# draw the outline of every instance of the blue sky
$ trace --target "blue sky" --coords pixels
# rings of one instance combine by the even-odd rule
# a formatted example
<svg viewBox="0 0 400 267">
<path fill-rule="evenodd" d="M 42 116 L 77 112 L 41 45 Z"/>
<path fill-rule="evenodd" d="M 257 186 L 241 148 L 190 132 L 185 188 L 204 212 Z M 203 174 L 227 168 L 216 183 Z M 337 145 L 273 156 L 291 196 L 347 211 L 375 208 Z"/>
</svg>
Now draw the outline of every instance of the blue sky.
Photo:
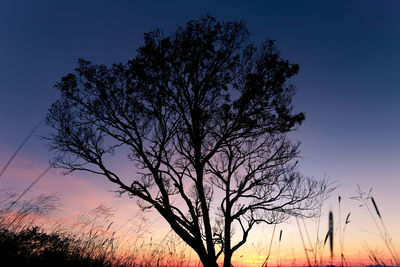
<svg viewBox="0 0 400 267">
<path fill-rule="evenodd" d="M 397 104 L 400 94 L 398 73 L 400 69 L 400 17 L 396 15 L 400 5 L 399 1 L 250 1 L 197 1 L 2 1 L 0 12 L 0 78 L 0 122 L 2 126 L 0 141 L 14 147 L 34 125 L 44 117 L 47 109 L 58 95 L 53 86 L 60 78 L 73 70 L 79 57 L 98 63 L 111 64 L 115 62 L 124 62 L 135 56 L 136 48 L 142 44 L 144 32 L 159 28 L 169 32 L 187 21 L 208 13 L 222 20 L 241 19 L 246 22 L 255 42 L 270 38 L 275 40 L 283 55 L 301 66 L 300 74 L 293 80 L 298 89 L 294 108 L 307 113 L 307 120 L 299 132 L 299 138 L 303 143 L 304 157 L 313 157 L 308 153 L 325 154 L 329 158 L 350 156 L 365 158 L 367 153 L 384 156 L 390 160 L 397 156 L 400 146 L 396 143 L 400 130 L 397 120 L 400 110 Z"/>
</svg>

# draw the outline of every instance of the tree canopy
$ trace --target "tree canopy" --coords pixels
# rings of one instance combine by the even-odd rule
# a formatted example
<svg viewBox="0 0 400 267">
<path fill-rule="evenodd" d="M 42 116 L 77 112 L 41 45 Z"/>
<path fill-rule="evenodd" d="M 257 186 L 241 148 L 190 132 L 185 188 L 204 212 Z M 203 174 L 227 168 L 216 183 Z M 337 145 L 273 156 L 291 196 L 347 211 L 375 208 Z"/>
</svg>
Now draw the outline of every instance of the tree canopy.
<svg viewBox="0 0 400 267">
<path fill-rule="evenodd" d="M 239 21 L 221 22 L 208 15 L 196 20 L 192 20 L 169 35 L 158 30 L 145 34 L 144 45 L 137 50 L 137 55 L 126 63 L 115 64 L 110 67 L 81 60 L 75 72 L 64 77 L 55 86 L 61 93 L 61 97 L 49 110 L 47 124 L 54 129 L 48 137 L 50 146 L 55 152 L 53 165 L 71 171 L 84 171 L 99 174 L 119 186 L 121 194 L 125 192 L 140 200 L 141 207 L 154 209 L 166 220 L 174 231 L 197 253 L 204 266 L 218 266 L 217 261 L 223 254 L 225 267 L 230 267 L 233 253 L 246 242 L 250 231 L 258 223 L 276 224 L 292 216 L 307 216 L 320 204 L 318 200 L 331 190 L 326 181 L 303 177 L 296 169 L 299 145 L 288 140 L 287 133 L 297 128 L 304 121 L 304 114 L 293 112 L 292 99 L 295 87 L 287 81 L 299 72 L 299 66 L 282 58 L 273 41 L 267 40 L 260 45 L 251 44 L 245 23 Z M 136 171 L 129 177 L 122 177 L 118 169 L 113 169 L 108 163 L 109 155 L 126 151 Z"/>
</svg>

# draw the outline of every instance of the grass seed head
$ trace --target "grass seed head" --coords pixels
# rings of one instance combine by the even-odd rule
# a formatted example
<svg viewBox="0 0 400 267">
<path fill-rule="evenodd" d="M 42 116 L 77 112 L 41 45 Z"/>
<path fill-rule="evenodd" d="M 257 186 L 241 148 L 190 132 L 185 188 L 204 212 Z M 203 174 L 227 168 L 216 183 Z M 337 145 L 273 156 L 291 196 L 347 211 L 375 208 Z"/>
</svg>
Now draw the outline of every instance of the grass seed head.
<svg viewBox="0 0 400 267">
<path fill-rule="evenodd" d="M 349 212 L 346 218 L 345 224 L 351 223 L 350 222 L 349 218 L 351 213 Z"/>
<path fill-rule="evenodd" d="M 330 247 L 331 257 L 333 257 L 333 214 L 330 210 L 329 215 L 329 231 Z"/>
<path fill-rule="evenodd" d="M 373 197 L 371 197 L 371 200 L 375 209 L 376 212 L 379 218 L 381 219 L 381 215 L 375 201 Z"/>
</svg>

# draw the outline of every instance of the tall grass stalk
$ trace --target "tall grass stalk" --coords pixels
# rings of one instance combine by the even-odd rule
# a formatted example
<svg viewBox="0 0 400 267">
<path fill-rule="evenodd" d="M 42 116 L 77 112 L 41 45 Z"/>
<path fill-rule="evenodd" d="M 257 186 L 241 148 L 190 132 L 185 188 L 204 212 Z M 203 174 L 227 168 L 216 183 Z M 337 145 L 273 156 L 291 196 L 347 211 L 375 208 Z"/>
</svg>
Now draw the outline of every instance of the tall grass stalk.
<svg viewBox="0 0 400 267">
<path fill-rule="evenodd" d="M 274 224 L 273 231 L 271 236 L 270 245 L 269 243 L 268 253 L 266 258 L 263 263 L 261 267 L 267 267 L 268 265 L 268 261 L 271 254 L 271 252 L 272 244 L 276 228 L 276 224 Z"/>
<path fill-rule="evenodd" d="M 373 205 L 375 209 L 377 215 L 380 221 L 383 231 L 379 229 L 381 236 L 387 247 L 396 265 L 398 266 L 400 265 L 399 262 L 397 253 L 392 243 L 392 240 L 388 232 L 384 222 L 380 213 L 377 205 L 374 198 L 371 196 L 370 198 Z M 378 225 L 374 217 L 375 223 L 378 227 Z"/>
<path fill-rule="evenodd" d="M 339 232 L 339 236 L 340 254 L 340 266 L 342 266 L 343 267 L 345 263 L 347 266 L 347 262 L 346 259 L 344 255 L 344 243 L 346 226 L 350 223 L 349 216 L 350 218 L 350 213 L 346 216 L 346 220 L 345 220 L 343 228 L 342 229 L 342 225 L 341 212 L 342 214 L 341 205 L 342 200 L 341 196 L 338 197 L 339 213 L 339 223 L 338 221 L 339 227 L 338 226 Z"/>
<path fill-rule="evenodd" d="M 375 200 L 371 195 L 372 189 L 372 187 L 366 197 L 365 194 L 361 189 L 359 185 L 357 185 L 357 190 L 358 196 L 352 197 L 352 199 L 359 201 L 363 204 L 362 205 L 363 207 L 364 205 L 378 230 L 380 236 L 391 256 L 396 266 L 400 266 L 400 262 L 399 261 L 397 252 L 392 243 L 392 240 L 387 230 Z M 375 217 L 369 206 L 367 202 L 368 199 L 371 199 L 371 201 L 374 207 L 376 213 Z M 379 219 L 379 223 L 376 217 L 376 215 Z"/>
<path fill-rule="evenodd" d="M 280 230 L 279 239 L 278 245 L 277 260 L 277 266 L 279 267 L 281 266 L 280 253 L 280 249 L 282 237 L 282 232 L 284 231 Z"/>
<path fill-rule="evenodd" d="M 33 186 L 52 168 L 50 165 L 46 170 L 41 173 L 29 186 L 23 191 L 15 201 L 10 204 L 11 205 L 15 204 L 14 203 L 19 201 Z"/>
<path fill-rule="evenodd" d="M 302 243 L 305 253 L 306 258 L 308 263 L 308 266 L 312 266 L 311 263 L 308 253 L 308 250 L 305 243 L 302 231 L 297 217 L 296 216 L 296 220 L 298 228 Z"/>
<path fill-rule="evenodd" d="M 350 211 L 346 217 L 345 224 L 343 228 L 343 232 L 341 241 L 340 245 L 341 255 L 341 266 L 343 266 L 344 262 L 347 266 L 348 265 L 347 261 L 344 255 L 344 244 L 346 228 L 347 224 L 351 223 L 349 219 L 351 214 Z"/>
<path fill-rule="evenodd" d="M 319 255 L 321 259 L 322 255 L 317 253 L 320 253 L 320 242 L 319 238 L 320 222 L 321 210 L 317 218 L 316 225 L 316 233 L 315 246 L 314 261 L 314 265 L 317 265 L 318 263 L 318 258 L 317 260 L 318 255 Z"/>
<path fill-rule="evenodd" d="M 330 245 L 331 259 L 333 259 L 334 252 L 334 248 L 333 246 L 334 242 L 333 227 L 333 214 L 334 213 L 330 212 L 329 217 L 329 221 L 330 237 Z"/>
<path fill-rule="evenodd" d="M 339 212 L 338 216 L 339 218 L 338 222 L 339 236 L 340 252 L 342 256 L 343 254 L 342 247 L 341 243 L 342 245 L 342 234 L 341 217 L 341 196 L 338 196 L 338 200 Z M 343 266 L 343 263 L 341 259 L 341 266 Z"/>
<path fill-rule="evenodd" d="M 308 230 L 305 222 L 304 218 L 302 218 L 303 225 L 304 227 L 304 231 L 306 235 L 308 243 L 309 249 L 313 254 L 313 257 L 315 260 L 316 256 L 316 249 L 313 248 L 313 244 L 312 244 Z"/>
<path fill-rule="evenodd" d="M 21 143 L 17 149 L 12 155 L 0 172 L 0 180 L 2 176 L 7 169 L 8 167 L 25 144 L 30 138 L 33 134 L 39 127 L 42 123 L 42 121 L 38 123 L 25 138 L 22 143 Z"/>
<path fill-rule="evenodd" d="M 339 208 L 339 222 L 338 220 L 339 228 L 339 244 L 343 244 L 342 243 L 342 204 L 341 206 L 342 202 L 342 197 L 340 196 L 338 196 Z M 340 253 L 342 254 L 343 250 L 342 252 L 342 246 L 340 245 Z M 341 266 L 343 266 L 343 263 L 341 263 Z"/>
</svg>

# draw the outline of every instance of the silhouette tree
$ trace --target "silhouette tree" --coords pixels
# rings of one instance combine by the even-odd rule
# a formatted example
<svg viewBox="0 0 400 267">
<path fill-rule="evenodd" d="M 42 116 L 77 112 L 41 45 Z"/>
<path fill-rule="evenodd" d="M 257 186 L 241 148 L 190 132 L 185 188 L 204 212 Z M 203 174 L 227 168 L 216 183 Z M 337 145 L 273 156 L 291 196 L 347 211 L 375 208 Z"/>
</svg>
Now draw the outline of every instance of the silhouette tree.
<svg viewBox="0 0 400 267">
<path fill-rule="evenodd" d="M 81 59 L 75 73 L 64 76 L 55 87 L 61 91 L 61 98 L 50 108 L 47 122 L 54 130 L 47 138 L 56 155 L 53 165 L 70 171 L 85 171 L 101 175 L 119 186 L 121 193 L 127 192 L 138 199 L 141 207 L 154 209 L 168 222 L 171 227 L 198 255 L 204 266 L 215 267 L 220 256 L 224 256 L 224 267 L 230 267 L 232 256 L 247 240 L 250 231 L 259 223 L 276 224 L 293 215 L 309 216 L 319 204 L 317 200 L 332 189 L 326 181 L 302 177 L 296 170 L 299 144 L 290 142 L 285 135 L 299 126 L 305 118 L 303 113 L 294 113 L 292 105 L 294 87 L 286 80 L 298 73 L 299 67 L 282 58 L 270 39 L 258 46 L 249 42 L 249 35 L 244 22 L 218 22 L 214 17 L 206 16 L 189 22 L 168 35 L 158 30 L 145 34 L 145 44 L 137 50 L 137 56 L 126 64 L 115 64 L 111 67 L 96 65 Z M 126 177 L 110 164 L 110 155 L 126 152 L 135 170 L 133 177 Z"/>
</svg>

